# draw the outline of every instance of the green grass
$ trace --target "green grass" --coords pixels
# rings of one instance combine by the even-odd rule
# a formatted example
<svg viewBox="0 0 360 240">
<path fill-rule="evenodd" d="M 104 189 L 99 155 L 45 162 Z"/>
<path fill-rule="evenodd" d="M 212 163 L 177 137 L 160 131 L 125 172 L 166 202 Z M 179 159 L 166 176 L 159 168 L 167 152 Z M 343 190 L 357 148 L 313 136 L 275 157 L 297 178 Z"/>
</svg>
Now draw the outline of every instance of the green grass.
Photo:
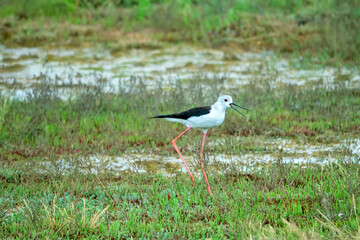
<svg viewBox="0 0 360 240">
<path fill-rule="evenodd" d="M 148 0 L 130 1 L 109 0 L 105 1 L 54 0 L 50 1 L 42 0 L 35 0 L 30 2 L 25 0 L 16 0 L 0 3 L 0 10 L 1 24 L 4 30 L 0 38 L 9 44 L 15 43 L 22 45 L 47 44 L 55 41 L 64 43 L 88 41 L 92 42 L 97 41 L 119 41 L 119 34 L 109 34 L 115 31 L 122 35 L 126 32 L 142 32 L 146 35 L 139 41 L 147 38 L 173 42 L 187 41 L 219 47 L 228 47 L 248 50 L 265 49 L 271 49 L 283 54 L 289 54 L 305 56 L 311 56 L 312 61 L 320 61 L 330 64 L 337 65 L 346 63 L 353 64 L 359 63 L 360 55 L 360 37 L 359 33 L 360 11 L 360 4 L 357 0 L 339 1 L 284 1 L 280 0 L 272 1 L 259 0 L 255 1 L 244 0 L 220 1 L 216 0 L 210 1 L 201 0 L 185 1 L 166 0 L 152 1 Z M 83 25 L 81 29 L 72 26 Z"/>
<path fill-rule="evenodd" d="M 75 88 L 72 84 L 63 87 L 72 91 L 72 98 L 61 101 L 62 95 L 48 76 L 43 76 L 22 101 L 12 98 L 0 91 L 0 239 L 57 239 L 61 238 L 118 239 L 138 238 L 175 239 L 282 239 L 350 239 L 359 237 L 359 159 L 347 150 L 328 154 L 338 156 L 338 161 L 324 165 L 301 166 L 283 163 L 282 159 L 289 156 L 279 150 L 273 153 L 279 158 L 277 162 L 250 169 L 249 173 L 235 164 L 229 163 L 223 174 L 211 171 L 212 167 L 223 169 L 221 164 L 209 167 L 208 175 L 214 197 L 209 197 L 203 179 L 197 177 L 194 189 L 187 175 L 177 172 L 173 177 L 151 174 L 111 172 L 105 166 L 98 175 L 81 173 L 81 162 L 93 154 L 116 156 L 126 153 L 174 154 L 170 142 L 185 126 L 148 118 L 157 114 L 176 112 L 192 107 L 213 103 L 220 94 L 231 94 L 236 103 L 251 109 L 246 120 L 234 111 L 228 110 L 225 123 L 209 132 L 206 143 L 215 143 L 218 139 L 227 144 L 214 144 L 206 149 L 206 154 L 261 154 L 269 150 L 260 144 L 264 139 L 283 138 L 306 144 L 340 143 L 345 139 L 358 139 L 360 132 L 360 89 L 346 89 L 339 78 L 337 88 L 326 88 L 321 85 L 280 87 L 273 90 L 271 76 L 255 80 L 240 88 L 224 90 L 225 78 L 200 76 L 175 82 L 176 88 L 162 85 L 149 89 L 138 76 L 122 82 L 122 87 L 105 93 L 106 79 L 99 78 L 96 86 Z M 360 7 L 358 1 L 217 1 L 181 1 L 55 0 L 14 1 L 0 1 L 0 40 L 7 45 L 23 46 L 57 44 L 71 47 L 91 43 L 120 46 L 116 49 L 160 47 L 155 41 L 180 42 L 184 41 L 231 49 L 256 50 L 271 49 L 283 54 L 303 56 L 303 62 L 296 68 L 313 67 L 313 63 L 340 65 L 344 63 L 359 64 L 359 30 Z M 197 131 L 190 131 L 187 137 L 181 139 L 181 151 L 196 156 L 201 137 Z M 70 159 L 71 169 L 53 172 L 39 169 L 35 163 L 59 164 L 58 159 Z M 144 33 L 145 42 L 134 40 L 122 43 L 123 37 L 134 32 Z"/>
<path fill-rule="evenodd" d="M 249 175 L 235 170 L 222 175 L 210 174 L 210 182 L 215 196 L 209 198 L 204 182 L 197 178 L 194 189 L 187 176 L 182 174 L 169 178 L 160 175 L 144 174 L 121 174 L 120 177 L 85 175 L 74 173 L 56 176 L 44 174 L 36 174 L 36 169 L 24 168 L 17 170 L 6 166 L 0 170 L 0 236 L 8 238 L 86 238 L 96 239 L 107 238 L 139 238 L 178 239 L 182 238 L 197 239 L 203 238 L 220 239 L 279 238 L 346 239 L 358 237 L 359 227 L 359 177 L 357 165 L 339 162 L 323 166 L 320 171 L 318 166 L 294 167 L 280 162 L 256 171 Z"/>
<path fill-rule="evenodd" d="M 176 112 L 198 105 L 213 103 L 223 91 L 220 83 L 210 91 L 202 91 L 202 82 L 178 83 L 178 89 L 165 90 L 161 87 L 150 90 L 144 85 L 140 85 L 141 79 L 137 78 L 135 82 L 119 90 L 113 89 L 113 93 L 107 93 L 103 90 L 106 85 L 99 79 L 98 86 L 75 90 L 71 99 L 66 101 L 60 100 L 59 91 L 50 83 L 42 83 L 30 93 L 24 101 L 2 97 L 0 104 L 2 108 L 0 137 L 1 153 L 4 158 L 26 158 L 32 156 L 43 156 L 50 152 L 59 154 L 72 153 L 79 150 L 83 153 L 101 153 L 113 155 L 139 147 L 149 150 L 154 150 L 161 146 L 165 146 L 183 129 L 182 125 L 148 118 L 157 114 Z M 274 91 L 270 88 L 259 88 L 260 84 L 255 81 L 239 92 L 237 89 L 225 91 L 232 96 L 235 102 L 250 109 L 247 120 L 234 111 L 228 111 L 226 121 L 219 127 L 212 130 L 208 140 L 213 142 L 216 137 L 226 137 L 230 143 L 225 146 L 214 146 L 210 151 L 226 153 L 255 150 L 256 146 L 246 140 L 248 136 L 257 136 L 298 138 L 302 137 L 311 142 L 322 142 L 328 138 L 332 140 L 335 133 L 339 139 L 343 136 L 358 136 L 360 129 L 360 93 L 358 89 L 338 88 L 334 90 L 328 90 L 321 87 L 302 88 L 288 87 Z M 197 141 L 197 138 L 184 138 L 184 147 L 188 141 Z M 219 81 L 215 78 L 206 80 L 211 82 Z M 235 144 L 241 137 L 242 145 Z M 189 135 L 198 136 L 195 131 Z M 189 86 L 185 92 L 185 86 Z"/>
<path fill-rule="evenodd" d="M 250 153 L 260 154 L 265 151 L 258 143 L 267 138 L 289 138 L 314 144 L 339 142 L 346 138 L 358 138 L 360 121 L 360 90 L 341 87 L 327 89 L 322 86 L 301 87 L 288 86 L 274 90 L 271 86 L 271 79 L 259 79 L 239 89 L 224 90 L 225 79 L 203 77 L 200 81 L 185 79 L 176 83 L 177 89 L 163 89 L 161 84 L 149 90 L 140 77 L 122 83 L 122 87 L 105 92 L 107 85 L 103 79 L 99 78 L 96 86 L 74 88 L 70 85 L 64 87 L 72 90 L 72 98 L 61 101 L 59 90 L 46 75 L 34 89 L 22 101 L 3 95 L 0 99 L 0 160 L 0 238 L 89 238 L 93 239 L 112 238 L 204 239 L 297 238 L 329 239 L 334 238 L 357 238 L 359 229 L 359 190 L 358 157 L 344 150 L 334 164 L 302 166 L 287 164 L 282 160 L 286 153 L 276 151 L 278 161 L 274 163 L 261 165 L 261 169 L 254 167 L 247 171 L 234 164 L 207 166 L 219 169 L 229 169 L 221 174 L 207 170 L 214 197 L 209 197 L 202 178 L 196 178 L 196 188 L 192 188 L 188 175 L 178 172 L 171 177 L 149 173 L 145 174 L 118 172 L 113 172 L 103 166 L 97 175 L 80 172 L 82 161 L 93 154 L 118 156 L 131 151 L 147 153 L 168 154 L 171 147 L 170 140 L 185 128 L 181 125 L 147 118 L 157 114 L 180 111 L 186 108 L 214 102 L 214 97 L 224 92 L 231 94 L 237 103 L 250 109 L 247 120 L 234 111 L 227 111 L 226 120 L 221 126 L 210 131 L 207 142 L 214 142 L 219 139 L 227 143 L 205 148 L 207 153 L 237 154 Z M 197 154 L 199 149 L 192 149 L 201 138 L 196 130 L 181 140 L 182 152 Z M 68 159 L 72 168 L 63 171 L 57 167 L 59 159 Z M 57 171 L 41 170 L 37 162 L 53 164 Z"/>
</svg>

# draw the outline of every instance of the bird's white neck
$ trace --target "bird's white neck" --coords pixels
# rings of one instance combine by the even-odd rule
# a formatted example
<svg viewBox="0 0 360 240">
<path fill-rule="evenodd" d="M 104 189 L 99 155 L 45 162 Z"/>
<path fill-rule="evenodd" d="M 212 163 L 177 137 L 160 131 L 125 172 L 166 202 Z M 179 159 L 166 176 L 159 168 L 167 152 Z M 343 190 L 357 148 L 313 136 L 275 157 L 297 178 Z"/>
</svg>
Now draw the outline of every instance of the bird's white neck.
<svg viewBox="0 0 360 240">
<path fill-rule="evenodd" d="M 225 112 L 226 108 L 224 105 L 219 102 L 216 102 L 216 103 L 212 105 L 212 109 L 213 109 L 218 112 L 222 113 Z"/>
</svg>

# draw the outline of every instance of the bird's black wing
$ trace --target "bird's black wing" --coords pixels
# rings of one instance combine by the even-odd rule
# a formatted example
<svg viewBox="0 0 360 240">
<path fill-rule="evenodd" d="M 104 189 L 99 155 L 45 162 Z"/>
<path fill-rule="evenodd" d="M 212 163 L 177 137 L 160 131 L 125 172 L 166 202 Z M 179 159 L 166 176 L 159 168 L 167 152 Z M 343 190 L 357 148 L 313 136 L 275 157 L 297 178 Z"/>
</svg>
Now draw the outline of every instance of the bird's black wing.
<svg viewBox="0 0 360 240">
<path fill-rule="evenodd" d="M 211 107 L 212 106 L 207 106 L 203 107 L 199 107 L 193 108 L 183 112 L 171 114 L 165 115 L 157 115 L 151 118 L 173 118 L 182 119 L 186 120 L 191 117 L 196 116 L 206 115 L 206 114 L 210 113 Z"/>
</svg>

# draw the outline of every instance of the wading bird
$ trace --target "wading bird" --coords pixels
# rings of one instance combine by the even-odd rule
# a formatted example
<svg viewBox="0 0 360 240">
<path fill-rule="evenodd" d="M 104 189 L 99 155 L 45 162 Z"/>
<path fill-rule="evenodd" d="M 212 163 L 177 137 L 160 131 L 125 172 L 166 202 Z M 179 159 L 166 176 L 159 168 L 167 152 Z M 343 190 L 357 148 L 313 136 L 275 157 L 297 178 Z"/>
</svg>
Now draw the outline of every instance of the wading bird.
<svg viewBox="0 0 360 240">
<path fill-rule="evenodd" d="M 203 131 L 203 138 L 202 145 L 200 153 L 200 160 L 199 160 L 203 174 L 207 184 L 210 196 L 212 195 L 211 191 L 205 171 L 203 165 L 202 159 L 205 140 L 206 134 L 209 128 L 215 127 L 220 125 L 224 120 L 225 116 L 225 112 L 227 108 L 232 108 L 243 116 L 247 117 L 234 107 L 235 106 L 249 111 L 249 110 L 234 103 L 233 102 L 232 97 L 228 95 L 224 95 L 219 97 L 216 103 L 211 106 L 199 107 L 193 108 L 183 112 L 165 115 L 157 115 L 151 118 L 162 118 L 166 120 L 181 123 L 187 126 L 187 129 L 179 135 L 179 136 L 172 140 L 172 144 L 179 155 L 186 169 L 190 176 L 193 185 L 194 187 L 194 179 L 188 167 L 176 145 L 176 141 L 188 131 L 192 128 L 196 128 Z"/>
</svg>

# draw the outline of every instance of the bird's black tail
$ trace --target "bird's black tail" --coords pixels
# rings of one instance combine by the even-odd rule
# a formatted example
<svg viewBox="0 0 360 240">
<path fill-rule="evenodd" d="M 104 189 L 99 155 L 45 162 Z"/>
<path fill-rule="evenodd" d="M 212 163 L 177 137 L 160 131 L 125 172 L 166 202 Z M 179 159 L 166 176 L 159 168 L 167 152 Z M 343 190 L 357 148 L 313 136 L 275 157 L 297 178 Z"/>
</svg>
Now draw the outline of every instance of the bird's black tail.
<svg viewBox="0 0 360 240">
<path fill-rule="evenodd" d="M 170 116 L 168 115 L 156 115 L 152 117 L 150 117 L 150 119 L 155 118 L 166 118 Z"/>
</svg>

